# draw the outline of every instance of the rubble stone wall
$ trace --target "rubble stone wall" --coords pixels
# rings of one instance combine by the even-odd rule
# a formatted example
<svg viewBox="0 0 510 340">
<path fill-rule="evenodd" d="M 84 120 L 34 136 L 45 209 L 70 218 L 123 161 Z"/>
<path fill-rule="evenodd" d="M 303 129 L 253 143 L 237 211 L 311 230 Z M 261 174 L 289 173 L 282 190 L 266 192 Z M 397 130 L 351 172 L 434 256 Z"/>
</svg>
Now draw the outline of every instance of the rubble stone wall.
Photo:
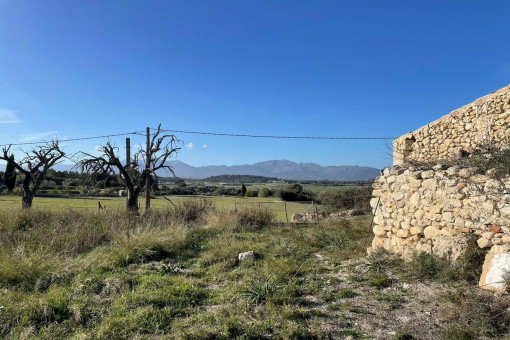
<svg viewBox="0 0 510 340">
<path fill-rule="evenodd" d="M 497 144 L 503 145 L 510 141 L 510 134 L 508 130 L 510 126 L 510 85 L 483 97 L 415 131 L 395 139 L 393 143 L 393 165 L 404 164 L 408 160 L 427 162 L 439 160 L 447 160 L 457 156 L 462 150 L 468 152 L 474 149 L 481 143 L 489 139 Z"/>
<path fill-rule="evenodd" d="M 429 170 L 411 166 L 405 168 L 397 166 L 385 169 L 382 175 L 376 179 L 373 185 L 374 190 L 371 205 L 375 215 L 373 231 L 375 235 L 372 244 L 372 249 L 383 248 L 407 258 L 415 252 L 423 251 L 449 257 L 454 260 L 471 245 L 489 249 L 494 253 L 510 252 L 510 178 L 496 179 L 476 173 L 475 169 L 453 166 L 446 168 L 442 165 L 438 165 Z"/>
</svg>

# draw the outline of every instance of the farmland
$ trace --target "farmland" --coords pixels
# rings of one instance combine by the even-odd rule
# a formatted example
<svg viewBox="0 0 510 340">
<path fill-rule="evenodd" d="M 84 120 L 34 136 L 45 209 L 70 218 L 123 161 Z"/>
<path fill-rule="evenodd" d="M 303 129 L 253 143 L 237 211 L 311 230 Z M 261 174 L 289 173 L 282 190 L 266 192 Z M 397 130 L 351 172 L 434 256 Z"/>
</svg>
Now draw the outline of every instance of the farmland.
<svg viewBox="0 0 510 340">
<path fill-rule="evenodd" d="M 233 210 L 212 205 L 203 200 L 182 200 L 167 208 L 156 208 L 147 216 L 135 217 L 118 210 L 96 211 L 91 198 L 90 210 L 68 209 L 36 209 L 29 211 L 14 209 L 0 212 L 0 337 L 8 339 L 216 339 L 345 339 L 423 339 L 427 338 L 466 339 L 499 337 L 507 333 L 509 299 L 473 290 L 474 277 L 469 267 L 475 256 L 461 261 L 462 266 L 455 266 L 425 254 L 408 263 L 384 253 L 377 253 L 365 258 L 365 246 L 369 240 L 371 215 L 343 219 L 321 220 L 319 224 L 288 224 L 279 222 L 271 212 L 259 208 Z M 243 262 L 238 260 L 238 253 L 254 251 L 254 258 Z M 49 206 L 57 207 L 61 201 L 55 198 Z M 123 203 L 120 198 L 112 198 L 109 202 Z"/>
<path fill-rule="evenodd" d="M 162 211 L 170 208 L 175 204 L 177 205 L 183 202 L 190 201 L 205 200 L 219 209 L 234 210 L 237 208 L 245 208 L 252 207 L 265 209 L 275 213 L 276 217 L 279 222 L 286 222 L 286 216 L 285 209 L 287 209 L 287 215 L 290 220 L 293 213 L 299 213 L 312 212 L 314 208 L 311 202 L 284 202 L 272 197 L 256 197 L 250 198 L 232 197 L 210 196 L 167 196 L 170 201 L 161 197 L 155 199 L 151 199 L 151 209 Z M 33 209 L 44 211 L 52 211 L 73 210 L 85 212 L 94 212 L 98 210 L 98 202 L 109 211 L 119 212 L 125 210 L 125 198 L 117 197 L 108 197 L 72 196 L 70 197 L 38 197 L 34 199 Z M 2 211 L 18 211 L 21 205 L 19 196 L 15 195 L 0 195 L 0 206 Z M 141 211 L 143 212 L 145 203 L 140 197 Z"/>
<path fill-rule="evenodd" d="M 278 183 L 247 183 L 247 195 L 271 192 L 269 197 L 157 195 L 151 200 L 151 212 L 144 212 L 144 199 L 140 197 L 140 217 L 126 212 L 126 198 L 115 196 L 116 189 L 100 189 L 95 196 L 67 195 L 61 187 L 48 188 L 44 194 L 36 197 L 30 210 L 21 210 L 20 194 L 0 195 L 0 337 L 8 339 L 313 339 L 450 339 L 499 338 L 508 334 L 510 297 L 501 298 L 474 289 L 483 253 L 469 253 L 455 264 L 429 254 L 417 254 L 409 263 L 382 251 L 366 256 L 366 249 L 371 240 L 370 187 L 321 185 L 316 183 L 282 185 Z M 319 212 L 319 217 L 308 222 L 286 223 L 293 213 Z M 284 202 L 282 192 L 299 194 L 319 200 L 322 204 L 307 202 Z M 363 215 L 343 218 L 329 218 L 329 213 L 353 208 Z M 181 183 L 180 187 L 199 191 L 214 184 L 204 183 Z M 253 252 L 253 257 L 243 262 L 237 256 L 244 252 Z M 162 190 L 179 186 L 174 184 Z"/>
</svg>

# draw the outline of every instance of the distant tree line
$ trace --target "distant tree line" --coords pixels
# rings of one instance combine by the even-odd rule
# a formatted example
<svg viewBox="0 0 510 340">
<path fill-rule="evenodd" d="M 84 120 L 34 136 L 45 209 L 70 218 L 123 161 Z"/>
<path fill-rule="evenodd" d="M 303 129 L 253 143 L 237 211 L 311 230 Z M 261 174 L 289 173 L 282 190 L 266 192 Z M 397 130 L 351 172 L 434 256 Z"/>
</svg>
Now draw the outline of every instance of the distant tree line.
<svg viewBox="0 0 510 340">
<path fill-rule="evenodd" d="M 271 183 L 280 184 L 290 184 L 297 183 L 303 185 L 326 186 L 361 186 L 371 184 L 373 181 L 358 181 L 324 180 L 294 180 L 270 177 L 251 175 L 219 175 L 200 179 L 190 178 L 185 179 L 186 183 L 191 183 L 195 185 L 204 185 L 208 183 L 218 183 L 230 185 L 240 185 L 248 183 L 267 184 Z M 163 184 L 173 184 L 184 179 L 177 177 L 160 177 L 159 182 Z"/>
</svg>

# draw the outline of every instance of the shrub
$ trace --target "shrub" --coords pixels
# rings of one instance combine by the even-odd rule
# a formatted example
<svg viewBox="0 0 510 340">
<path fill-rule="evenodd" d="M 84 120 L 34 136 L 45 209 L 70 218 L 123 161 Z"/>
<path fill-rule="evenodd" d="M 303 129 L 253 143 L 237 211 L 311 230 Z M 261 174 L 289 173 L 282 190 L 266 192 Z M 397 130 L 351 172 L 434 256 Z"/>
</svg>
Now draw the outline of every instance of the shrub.
<svg viewBox="0 0 510 340">
<path fill-rule="evenodd" d="M 300 184 L 294 183 L 289 186 L 278 191 L 278 197 L 285 201 L 311 201 L 315 199 L 315 194 L 311 192 L 303 190 L 303 188 Z"/>
<path fill-rule="evenodd" d="M 275 278 L 270 275 L 265 275 L 267 276 L 257 277 L 246 283 L 242 290 L 236 295 L 248 301 L 248 303 L 257 304 L 264 302 L 277 295 L 282 289 L 281 285 L 279 283 Z"/>
<path fill-rule="evenodd" d="M 402 259 L 391 254 L 383 248 L 379 248 L 371 253 L 367 258 L 367 263 L 371 272 L 378 273 L 383 273 L 391 269 L 400 268 L 403 264 Z"/>
<path fill-rule="evenodd" d="M 358 188 L 347 188 L 336 191 L 328 191 L 320 193 L 318 200 L 323 205 L 330 211 L 347 210 L 354 209 L 365 212 L 371 212 L 370 201 L 372 197 L 372 188 L 368 186 L 364 187 Z"/>
<path fill-rule="evenodd" d="M 274 195 L 273 191 L 268 188 L 264 187 L 260 189 L 258 193 L 258 197 L 270 197 Z"/>
<path fill-rule="evenodd" d="M 476 339 L 474 333 L 471 329 L 467 329 L 462 327 L 459 327 L 452 325 L 443 330 L 442 335 L 444 340 L 472 340 Z"/>
<path fill-rule="evenodd" d="M 461 279 L 466 281 L 469 283 L 474 284 L 478 283 L 480 277 L 482 273 L 482 270 L 486 255 L 486 251 L 476 246 L 468 248 L 457 260 L 454 265 L 455 275 L 457 279 Z"/>
<path fill-rule="evenodd" d="M 115 240 L 113 249 L 109 255 L 109 259 L 103 260 L 101 265 L 106 264 L 107 266 L 113 262 L 114 265 L 123 266 L 133 263 L 142 263 L 151 260 L 158 260 L 178 254 L 180 249 L 184 246 L 186 239 L 186 230 L 175 228 L 164 230 L 151 229 L 139 230 L 135 232 L 119 235 Z"/>
<path fill-rule="evenodd" d="M 454 269 L 451 263 L 448 259 L 442 258 L 436 255 L 432 255 L 424 252 L 421 252 L 412 256 L 408 266 L 409 268 L 409 273 L 419 279 L 423 279 L 443 281 L 447 281 L 451 280 L 454 276 Z"/>
<path fill-rule="evenodd" d="M 487 292 L 474 292 L 463 288 L 445 293 L 442 298 L 446 301 L 438 311 L 441 318 L 447 318 L 450 324 L 443 332 L 444 339 L 469 339 L 492 338 L 503 338 L 502 335 L 507 335 L 510 325 L 510 307 L 508 299 L 504 299 Z"/>
<path fill-rule="evenodd" d="M 259 193 L 258 189 L 254 188 L 255 189 L 251 189 L 247 190 L 244 196 L 247 197 L 258 197 Z"/>
<path fill-rule="evenodd" d="M 248 208 L 237 211 L 239 218 L 238 222 L 240 226 L 267 226 L 273 224 L 275 221 L 275 214 L 266 209 Z"/>
<path fill-rule="evenodd" d="M 170 216 L 182 222 L 198 222 L 203 220 L 210 209 L 212 209 L 212 205 L 211 202 L 205 199 L 198 200 L 194 199 L 180 202 L 176 205 L 170 208 L 168 212 Z"/>
<path fill-rule="evenodd" d="M 460 162 L 464 165 L 477 167 L 481 172 L 485 173 L 490 169 L 493 177 L 499 178 L 510 175 L 510 145 L 506 145 L 502 147 L 499 147 L 495 145 L 494 141 L 490 141 L 484 144 L 480 144 L 476 150 L 470 154 L 468 158 L 461 159 Z"/>
</svg>

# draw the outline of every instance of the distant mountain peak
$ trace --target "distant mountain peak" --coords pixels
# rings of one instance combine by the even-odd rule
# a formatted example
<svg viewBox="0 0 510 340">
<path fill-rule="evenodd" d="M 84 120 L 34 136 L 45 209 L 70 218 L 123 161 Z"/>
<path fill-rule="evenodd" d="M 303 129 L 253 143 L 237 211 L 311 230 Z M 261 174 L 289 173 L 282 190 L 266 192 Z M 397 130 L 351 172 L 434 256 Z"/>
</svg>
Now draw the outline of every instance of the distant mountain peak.
<svg viewBox="0 0 510 340">
<path fill-rule="evenodd" d="M 225 166 L 227 165 L 215 165 L 195 167 L 178 160 L 172 160 L 167 163 L 173 167 L 177 177 L 186 178 L 205 178 L 213 176 L 226 175 L 249 175 L 271 177 L 292 180 L 333 180 L 350 181 L 371 180 L 380 175 L 379 169 L 354 165 L 328 166 L 323 166 L 313 163 L 298 163 L 288 160 L 271 160 L 252 164 Z"/>
</svg>

